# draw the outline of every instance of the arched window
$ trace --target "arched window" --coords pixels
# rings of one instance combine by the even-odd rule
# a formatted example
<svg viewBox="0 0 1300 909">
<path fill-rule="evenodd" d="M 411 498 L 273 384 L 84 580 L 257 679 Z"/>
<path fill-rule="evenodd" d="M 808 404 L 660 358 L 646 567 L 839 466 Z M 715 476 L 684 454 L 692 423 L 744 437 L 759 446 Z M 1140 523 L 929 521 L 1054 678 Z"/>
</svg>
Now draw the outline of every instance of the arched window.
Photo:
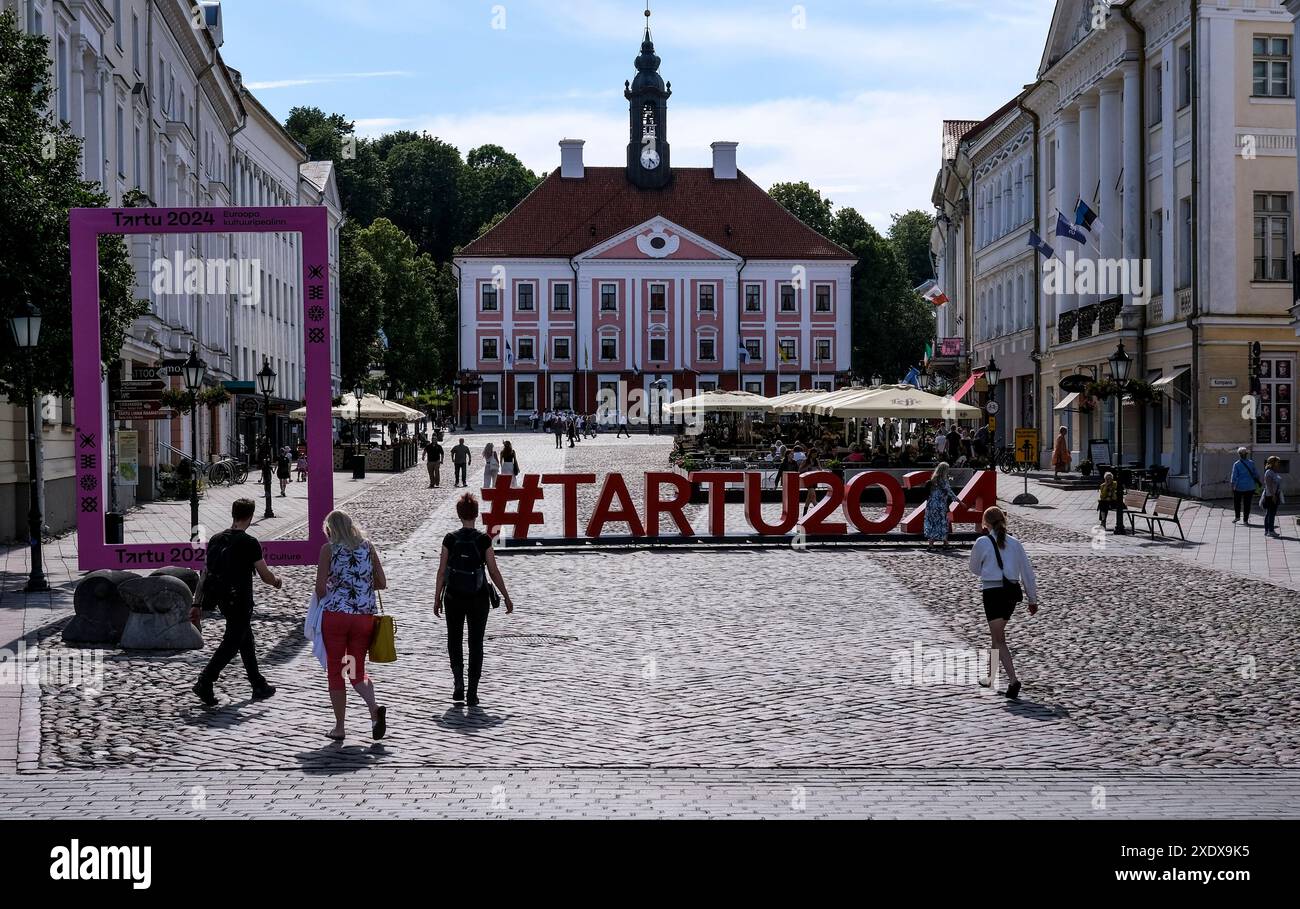
<svg viewBox="0 0 1300 909">
<path fill-rule="evenodd" d="M 1015 224 L 1019 225 L 1025 220 L 1024 213 L 1025 184 L 1024 179 L 1025 175 L 1023 162 L 1017 165 L 1016 174 L 1014 201 Z"/>
<path fill-rule="evenodd" d="M 1029 327 L 1031 321 L 1028 306 L 1028 299 L 1026 293 L 1026 281 L 1025 276 L 1022 272 L 1017 279 L 1017 296 L 1019 307 L 1018 329 L 1024 329 Z"/>
</svg>

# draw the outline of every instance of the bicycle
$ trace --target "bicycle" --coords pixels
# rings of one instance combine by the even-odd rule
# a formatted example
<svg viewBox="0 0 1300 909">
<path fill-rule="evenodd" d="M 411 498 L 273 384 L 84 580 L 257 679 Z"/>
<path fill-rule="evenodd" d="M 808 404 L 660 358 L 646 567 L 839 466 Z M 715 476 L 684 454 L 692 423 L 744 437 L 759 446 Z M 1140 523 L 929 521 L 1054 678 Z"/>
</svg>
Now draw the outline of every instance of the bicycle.
<svg viewBox="0 0 1300 909">
<path fill-rule="evenodd" d="M 1017 451 L 1013 446 L 1005 445 L 999 447 L 993 458 L 993 462 L 1003 473 L 1010 474 L 1028 472 L 1031 465 L 1018 460 Z"/>
<path fill-rule="evenodd" d="M 247 466 L 232 457 L 224 457 L 209 465 L 200 462 L 196 465 L 201 475 L 205 477 L 209 485 L 215 486 L 224 485 L 241 485 L 247 480 L 248 474 Z"/>
</svg>

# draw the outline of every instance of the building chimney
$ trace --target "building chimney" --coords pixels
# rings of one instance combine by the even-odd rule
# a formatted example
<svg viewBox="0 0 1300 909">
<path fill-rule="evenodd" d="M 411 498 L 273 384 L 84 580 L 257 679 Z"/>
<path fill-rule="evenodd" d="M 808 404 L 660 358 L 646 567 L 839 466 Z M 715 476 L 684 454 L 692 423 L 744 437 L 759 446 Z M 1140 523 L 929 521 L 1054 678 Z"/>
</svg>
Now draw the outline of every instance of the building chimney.
<svg viewBox="0 0 1300 909">
<path fill-rule="evenodd" d="M 738 176 L 736 150 L 738 146 L 738 142 L 721 141 L 712 143 L 714 178 L 720 180 L 736 180 Z"/>
<path fill-rule="evenodd" d="M 561 177 L 565 179 L 582 179 L 585 175 L 585 171 L 583 159 L 583 148 L 586 140 L 566 139 L 560 141 L 561 155 Z"/>
</svg>

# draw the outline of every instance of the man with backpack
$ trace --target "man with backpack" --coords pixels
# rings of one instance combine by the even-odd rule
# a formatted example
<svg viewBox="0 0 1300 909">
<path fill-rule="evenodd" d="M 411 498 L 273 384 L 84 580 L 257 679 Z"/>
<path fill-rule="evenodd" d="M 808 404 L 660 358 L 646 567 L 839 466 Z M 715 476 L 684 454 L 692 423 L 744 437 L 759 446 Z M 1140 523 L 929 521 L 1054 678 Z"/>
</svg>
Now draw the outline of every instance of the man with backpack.
<svg viewBox="0 0 1300 909">
<path fill-rule="evenodd" d="M 490 536 L 476 528 L 479 511 L 478 500 L 468 492 L 457 501 L 456 510 L 462 524 L 460 529 L 444 536 L 437 577 L 434 610 L 437 617 L 445 610 L 448 633 L 448 652 L 455 685 L 452 698 L 455 702 L 465 701 L 471 708 L 479 704 L 478 687 L 483 661 L 483 642 L 490 609 L 497 604 L 497 588 L 509 614 L 515 609 L 498 567 Z M 462 638 L 466 623 L 469 627 L 469 683 L 467 696 L 464 683 Z M 496 589 L 488 583 L 489 576 Z"/>
<path fill-rule="evenodd" d="M 247 532 L 256 512 L 256 505 L 251 499 L 241 498 L 232 503 L 232 527 L 215 535 L 208 542 L 205 566 L 191 620 L 197 625 L 205 608 L 219 608 L 226 620 L 223 638 L 192 690 L 205 705 L 216 706 L 218 702 L 213 687 L 221 672 L 239 652 L 253 692 L 254 701 L 272 697 L 276 691 L 259 672 L 251 620 L 254 607 L 252 580 L 254 572 L 266 583 L 278 589 L 282 588 L 282 579 L 270 570 L 265 561 L 259 541 Z"/>
</svg>

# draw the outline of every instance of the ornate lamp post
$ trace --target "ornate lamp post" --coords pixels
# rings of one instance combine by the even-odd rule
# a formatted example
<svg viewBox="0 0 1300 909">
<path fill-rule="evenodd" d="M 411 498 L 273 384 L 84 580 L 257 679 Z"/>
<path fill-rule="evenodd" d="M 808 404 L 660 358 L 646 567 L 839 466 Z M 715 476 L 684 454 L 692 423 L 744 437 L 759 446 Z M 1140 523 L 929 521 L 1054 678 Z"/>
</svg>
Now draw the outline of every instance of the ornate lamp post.
<svg viewBox="0 0 1300 909">
<path fill-rule="evenodd" d="M 191 491 L 190 496 L 191 542 L 197 542 L 199 530 L 198 461 L 197 457 L 198 443 L 198 423 L 197 419 L 198 401 L 198 393 L 202 386 L 207 364 L 197 356 L 197 348 L 192 348 L 191 353 L 182 369 L 185 385 L 190 394 L 191 416 Z"/>
<path fill-rule="evenodd" d="M 883 382 L 883 377 L 878 373 L 873 374 L 871 382 L 873 387 L 880 387 Z"/>
<path fill-rule="evenodd" d="M 353 434 L 353 479 L 363 479 L 365 475 L 364 470 L 364 457 L 360 452 L 360 430 L 362 405 L 365 394 L 365 389 L 362 383 L 358 382 L 352 391 L 357 404 L 357 417 L 354 423 Z"/>
<path fill-rule="evenodd" d="M 1124 535 L 1123 500 L 1124 493 L 1123 454 L 1123 398 L 1128 385 L 1133 362 L 1131 357 L 1127 354 L 1121 339 L 1114 354 L 1109 359 L 1112 379 L 1118 387 L 1116 394 L 1116 458 L 1117 496 L 1120 504 L 1116 509 L 1116 524 L 1114 533 Z"/>
<path fill-rule="evenodd" d="M 663 406 L 663 393 L 667 387 L 667 382 L 657 373 L 656 378 L 651 384 L 651 388 L 655 390 L 656 394 L 658 421 L 658 434 L 662 434 L 663 418 L 662 420 Z"/>
<path fill-rule="evenodd" d="M 30 593 L 49 591 L 50 587 L 43 571 L 42 536 L 43 518 L 40 508 L 37 475 L 37 435 L 39 424 L 36 409 L 34 381 L 29 370 L 26 407 L 28 422 L 28 448 L 29 506 L 28 516 L 30 547 L 30 565 L 28 582 L 23 591 Z M 30 357 L 34 357 L 39 338 L 43 315 L 38 308 L 25 303 L 20 310 L 9 319 L 10 325 L 16 346 Z"/>
<path fill-rule="evenodd" d="M 274 390 L 277 374 L 270 365 L 269 358 L 264 357 L 264 363 L 262 368 L 257 374 L 259 388 L 264 399 L 264 407 L 266 436 L 267 442 L 271 448 L 270 456 L 274 457 L 275 451 L 274 443 L 270 437 L 271 417 L 270 408 L 270 397 Z M 274 518 L 271 475 L 268 467 L 263 467 L 263 478 L 265 501 L 264 518 Z"/>
</svg>

